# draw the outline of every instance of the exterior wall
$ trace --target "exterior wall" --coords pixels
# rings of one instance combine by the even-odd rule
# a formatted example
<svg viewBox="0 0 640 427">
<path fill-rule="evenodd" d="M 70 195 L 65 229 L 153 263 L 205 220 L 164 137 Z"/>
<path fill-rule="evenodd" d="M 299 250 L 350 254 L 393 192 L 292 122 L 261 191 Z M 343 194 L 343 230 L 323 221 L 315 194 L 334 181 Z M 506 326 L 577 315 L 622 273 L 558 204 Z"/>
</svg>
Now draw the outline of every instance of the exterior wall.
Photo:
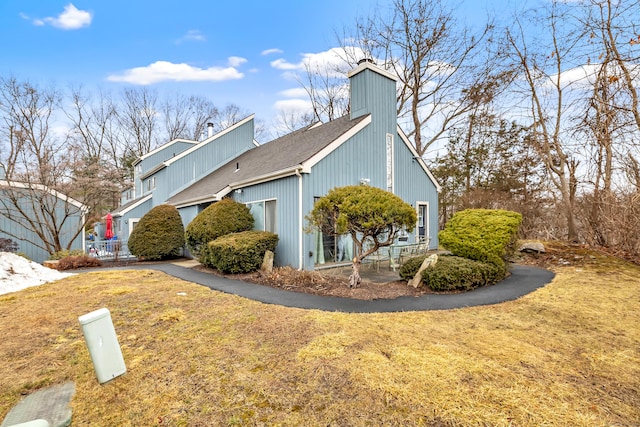
<svg viewBox="0 0 640 427">
<path fill-rule="evenodd" d="M 188 206 L 190 207 L 179 208 L 178 210 L 182 220 L 183 225 L 186 229 L 187 225 L 202 211 L 197 207 L 199 206 Z"/>
<path fill-rule="evenodd" d="M 156 178 L 156 187 L 153 191 L 154 206 L 164 202 L 172 195 L 192 184 L 244 152 L 256 146 L 253 145 L 254 127 L 253 119 L 207 143 L 202 143 L 193 148 L 191 152 L 185 156 L 172 161 L 169 166 L 154 174 Z"/>
<path fill-rule="evenodd" d="M 198 144 L 178 141 L 165 147 L 144 158 L 136 166 L 140 172 L 136 174 L 135 187 L 136 193 L 140 198 L 152 192 L 152 199 L 127 212 L 120 217 L 121 229 L 117 234 L 120 239 L 128 239 L 131 228 L 131 219 L 138 219 L 155 206 L 162 204 L 172 195 L 192 184 L 249 149 L 253 148 L 254 122 L 251 118 L 228 132 L 213 137 Z M 185 208 L 180 210 L 185 227 L 203 209 L 199 208 L 192 209 Z M 157 166 L 164 161 L 170 164 L 143 180 L 138 179 L 148 171 Z M 146 190 L 146 180 L 155 178 L 155 187 L 150 190 Z"/>
<path fill-rule="evenodd" d="M 135 191 L 135 187 L 132 187 L 125 190 L 124 189 L 121 193 L 120 205 L 124 205 L 130 202 L 136 198 Z"/>
<path fill-rule="evenodd" d="M 43 242 L 36 233 L 25 228 L 17 222 L 0 215 L 0 237 L 11 239 L 19 245 L 18 252 L 23 253 L 30 259 L 41 264 L 51 256 L 47 251 L 39 247 L 39 244 L 35 244 L 30 242 Z M 74 236 L 84 220 L 82 212 L 75 206 L 67 204 L 61 200 L 51 196 L 53 201 L 50 204 L 55 207 L 57 218 L 63 218 L 65 208 L 71 208 L 72 214 L 68 216 L 63 224 L 59 224 L 60 231 L 61 247 L 66 248 L 71 242 L 70 249 L 84 249 L 84 229 L 74 239 Z M 30 203 L 27 199 L 21 206 L 27 213 L 31 211 Z M 0 209 L 3 209 L 3 205 L 0 201 Z M 28 215 L 33 219 L 36 215 Z"/>
<path fill-rule="evenodd" d="M 135 195 L 142 195 L 144 190 L 140 176 L 165 161 L 169 160 L 179 154 L 195 146 L 195 142 L 184 140 L 174 140 L 154 150 L 150 153 L 142 158 L 142 160 L 136 165 L 134 175 Z"/>
<path fill-rule="evenodd" d="M 243 188 L 241 192 L 232 193 L 233 199 L 244 204 L 276 199 L 276 227 L 280 240 L 275 253 L 274 264 L 281 266 L 289 265 L 298 268 L 300 263 L 299 258 L 299 247 L 298 243 L 301 231 L 299 216 L 298 199 L 299 177 L 294 176 Z"/>
<path fill-rule="evenodd" d="M 197 144 L 193 141 L 181 140 L 175 140 L 160 147 L 144 158 L 141 162 L 143 172 L 149 170 L 162 162 L 166 161 L 195 146 Z"/>
<path fill-rule="evenodd" d="M 120 217 L 114 218 L 115 221 L 119 221 L 118 228 L 114 231 L 120 240 L 128 240 L 132 227 L 133 221 L 137 221 L 153 207 L 152 200 L 149 200 L 132 209 L 128 211 Z"/>
<path fill-rule="evenodd" d="M 417 202 L 427 202 L 429 207 L 428 212 L 428 234 L 430 238 L 430 249 L 436 249 L 438 246 L 438 193 L 436 187 L 426 176 L 417 159 L 413 159 L 413 153 L 407 149 L 405 145 L 396 133 L 395 148 L 395 193 L 404 200 L 415 208 Z M 415 230 L 410 234 L 409 241 L 414 242 L 416 238 L 417 230 Z"/>
</svg>

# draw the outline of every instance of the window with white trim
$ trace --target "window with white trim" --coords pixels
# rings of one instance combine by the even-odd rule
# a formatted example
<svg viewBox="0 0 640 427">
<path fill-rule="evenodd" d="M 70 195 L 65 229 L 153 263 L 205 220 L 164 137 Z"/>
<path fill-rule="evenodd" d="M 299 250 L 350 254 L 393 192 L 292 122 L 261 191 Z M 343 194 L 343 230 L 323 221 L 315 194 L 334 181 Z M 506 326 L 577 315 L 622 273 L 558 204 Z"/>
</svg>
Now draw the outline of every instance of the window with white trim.
<svg viewBox="0 0 640 427">
<path fill-rule="evenodd" d="M 276 200 L 264 200 L 266 201 L 253 202 L 245 204 L 249 207 L 250 211 L 254 218 L 254 230 L 267 231 L 274 233 L 277 233 Z"/>
</svg>

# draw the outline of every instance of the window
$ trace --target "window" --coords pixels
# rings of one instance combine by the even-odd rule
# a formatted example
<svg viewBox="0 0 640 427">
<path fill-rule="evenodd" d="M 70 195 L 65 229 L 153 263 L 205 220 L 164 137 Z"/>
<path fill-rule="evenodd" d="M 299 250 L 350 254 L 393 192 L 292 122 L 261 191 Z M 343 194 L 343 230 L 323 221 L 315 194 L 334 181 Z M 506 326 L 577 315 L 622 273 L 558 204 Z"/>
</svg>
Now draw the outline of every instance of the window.
<svg viewBox="0 0 640 427">
<path fill-rule="evenodd" d="M 394 174 L 393 168 L 394 164 L 393 153 L 393 134 L 386 134 L 386 183 L 387 191 L 393 192 L 393 172 Z"/>
<path fill-rule="evenodd" d="M 150 191 L 156 188 L 156 178 L 154 177 L 150 177 L 152 178 L 147 179 L 146 184 L 146 191 Z"/>
<path fill-rule="evenodd" d="M 277 234 L 276 207 L 276 200 L 267 200 L 258 202 L 246 203 L 255 220 L 254 225 L 254 230 L 267 231 Z"/>
<path fill-rule="evenodd" d="M 139 222 L 140 218 L 130 218 L 129 221 L 129 236 L 137 224 Z"/>
</svg>

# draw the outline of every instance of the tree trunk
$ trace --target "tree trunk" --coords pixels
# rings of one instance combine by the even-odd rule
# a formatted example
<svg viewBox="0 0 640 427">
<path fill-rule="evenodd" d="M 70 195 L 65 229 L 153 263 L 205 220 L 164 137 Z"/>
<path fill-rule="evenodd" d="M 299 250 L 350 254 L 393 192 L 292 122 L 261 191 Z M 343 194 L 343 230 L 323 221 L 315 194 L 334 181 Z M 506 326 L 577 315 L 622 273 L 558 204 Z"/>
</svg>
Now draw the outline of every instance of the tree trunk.
<svg viewBox="0 0 640 427">
<path fill-rule="evenodd" d="M 352 268 L 352 273 L 349 277 L 349 288 L 356 288 L 361 282 L 361 277 L 359 272 L 361 266 L 361 262 L 357 257 L 353 259 Z"/>
</svg>

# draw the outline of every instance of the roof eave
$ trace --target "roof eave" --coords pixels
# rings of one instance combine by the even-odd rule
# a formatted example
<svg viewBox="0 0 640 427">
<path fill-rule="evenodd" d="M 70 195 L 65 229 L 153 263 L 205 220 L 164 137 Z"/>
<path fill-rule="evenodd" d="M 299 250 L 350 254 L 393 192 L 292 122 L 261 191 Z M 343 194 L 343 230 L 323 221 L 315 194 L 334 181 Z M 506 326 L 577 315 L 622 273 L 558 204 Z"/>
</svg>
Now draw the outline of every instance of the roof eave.
<svg viewBox="0 0 640 427">
<path fill-rule="evenodd" d="M 399 125 L 397 127 L 397 131 L 402 140 L 411 152 L 413 156 L 413 158 L 417 160 L 419 164 L 428 176 L 429 178 L 435 186 L 438 193 L 442 192 L 442 188 L 427 166 L 424 160 L 418 153 L 405 134 Z"/>
<path fill-rule="evenodd" d="M 310 158 L 303 162 L 302 166 L 303 168 L 303 172 L 310 172 L 311 168 L 352 137 L 358 133 L 372 122 L 371 114 L 368 114 L 364 119 L 341 135 Z"/>
</svg>

